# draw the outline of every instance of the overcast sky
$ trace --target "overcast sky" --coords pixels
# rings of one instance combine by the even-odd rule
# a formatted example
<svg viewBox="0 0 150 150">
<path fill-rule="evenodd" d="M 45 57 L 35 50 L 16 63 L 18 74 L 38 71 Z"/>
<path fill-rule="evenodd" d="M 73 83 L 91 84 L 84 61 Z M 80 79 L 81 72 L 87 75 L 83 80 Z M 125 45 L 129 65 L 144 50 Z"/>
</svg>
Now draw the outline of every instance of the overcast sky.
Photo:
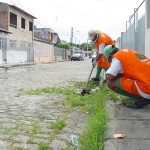
<svg viewBox="0 0 150 150">
<path fill-rule="evenodd" d="M 139 7 L 143 0 L 42 0 L 44 1 L 38 0 L 0 0 L 0 1 L 15 5 L 26 11 L 37 18 L 35 21 L 36 27 L 50 28 L 54 29 L 58 34 L 62 40 L 70 41 L 71 33 L 71 27 L 73 27 L 74 38 L 74 42 L 78 43 L 87 42 L 87 36 L 89 29 L 98 29 L 106 33 L 110 36 L 115 40 L 121 35 L 121 32 L 124 32 L 126 28 L 126 21 L 128 21 L 130 15 L 133 15 L 134 9 Z"/>
</svg>

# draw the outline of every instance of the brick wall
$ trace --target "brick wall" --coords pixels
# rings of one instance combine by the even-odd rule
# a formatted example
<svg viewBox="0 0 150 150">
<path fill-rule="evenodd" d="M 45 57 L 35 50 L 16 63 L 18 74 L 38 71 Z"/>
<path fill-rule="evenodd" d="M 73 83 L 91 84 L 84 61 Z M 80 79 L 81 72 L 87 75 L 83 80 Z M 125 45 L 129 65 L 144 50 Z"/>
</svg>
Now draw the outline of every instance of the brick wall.
<svg viewBox="0 0 150 150">
<path fill-rule="evenodd" d="M 0 27 L 6 30 L 8 30 L 8 12 L 6 11 L 0 11 Z"/>
</svg>

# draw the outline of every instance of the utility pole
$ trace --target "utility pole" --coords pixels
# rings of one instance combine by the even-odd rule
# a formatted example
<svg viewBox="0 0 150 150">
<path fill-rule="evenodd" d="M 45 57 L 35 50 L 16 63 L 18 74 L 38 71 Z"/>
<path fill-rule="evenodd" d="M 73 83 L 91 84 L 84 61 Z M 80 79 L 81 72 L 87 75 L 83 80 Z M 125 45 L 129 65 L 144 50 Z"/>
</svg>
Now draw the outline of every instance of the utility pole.
<svg viewBox="0 0 150 150">
<path fill-rule="evenodd" d="M 88 55 L 88 38 L 87 40 L 87 57 Z"/>
<path fill-rule="evenodd" d="M 73 51 L 73 27 L 71 27 L 71 36 L 70 40 L 71 48 L 70 54 L 72 57 Z"/>
</svg>

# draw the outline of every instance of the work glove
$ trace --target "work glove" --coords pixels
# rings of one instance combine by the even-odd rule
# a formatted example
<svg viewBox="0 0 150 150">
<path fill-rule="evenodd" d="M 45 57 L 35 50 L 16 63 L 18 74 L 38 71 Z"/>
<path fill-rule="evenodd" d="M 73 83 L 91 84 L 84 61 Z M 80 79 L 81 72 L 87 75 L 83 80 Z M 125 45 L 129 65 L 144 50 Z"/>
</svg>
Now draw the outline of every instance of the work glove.
<svg viewBox="0 0 150 150">
<path fill-rule="evenodd" d="M 95 59 L 92 64 L 93 68 L 96 66 L 97 62 Z"/>
</svg>

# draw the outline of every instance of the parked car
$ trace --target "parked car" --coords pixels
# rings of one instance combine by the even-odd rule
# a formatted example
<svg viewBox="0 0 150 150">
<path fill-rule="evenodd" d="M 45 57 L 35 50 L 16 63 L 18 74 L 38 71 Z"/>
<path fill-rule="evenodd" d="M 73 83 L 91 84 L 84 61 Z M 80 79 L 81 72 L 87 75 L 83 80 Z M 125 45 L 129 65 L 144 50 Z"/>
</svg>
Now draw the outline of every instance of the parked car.
<svg viewBox="0 0 150 150">
<path fill-rule="evenodd" d="M 71 56 L 70 60 L 71 58 L 71 61 L 80 61 L 84 60 L 83 56 L 79 53 L 75 53 Z"/>
<path fill-rule="evenodd" d="M 92 57 L 92 61 L 93 63 L 95 59 L 97 54 L 96 52 L 93 52 Z"/>
</svg>

